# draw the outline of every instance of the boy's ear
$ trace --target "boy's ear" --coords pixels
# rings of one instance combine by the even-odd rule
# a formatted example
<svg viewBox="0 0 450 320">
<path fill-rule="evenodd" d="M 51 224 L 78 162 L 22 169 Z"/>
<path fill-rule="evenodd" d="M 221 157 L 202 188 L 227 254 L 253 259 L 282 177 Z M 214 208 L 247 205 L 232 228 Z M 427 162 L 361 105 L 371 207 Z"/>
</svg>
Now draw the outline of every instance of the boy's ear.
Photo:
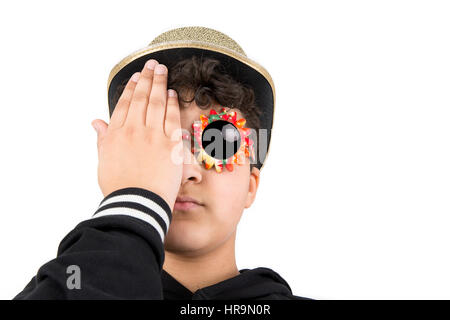
<svg viewBox="0 0 450 320">
<path fill-rule="evenodd" d="M 256 194 L 259 184 L 260 175 L 260 171 L 257 167 L 253 167 L 250 174 L 249 187 L 246 201 L 245 208 L 249 208 L 252 204 L 256 196 Z"/>
</svg>

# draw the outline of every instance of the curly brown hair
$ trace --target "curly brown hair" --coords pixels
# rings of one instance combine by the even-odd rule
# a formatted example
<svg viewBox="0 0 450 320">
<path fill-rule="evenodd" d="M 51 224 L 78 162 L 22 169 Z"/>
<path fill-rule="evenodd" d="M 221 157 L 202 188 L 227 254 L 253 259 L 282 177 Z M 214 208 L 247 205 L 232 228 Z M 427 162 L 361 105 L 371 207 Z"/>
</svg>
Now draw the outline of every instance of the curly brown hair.
<svg viewBox="0 0 450 320">
<path fill-rule="evenodd" d="M 246 120 L 245 126 L 256 130 L 260 129 L 260 118 L 261 112 L 255 102 L 255 95 L 253 89 L 233 78 L 226 70 L 220 61 L 211 57 L 199 57 L 194 55 L 189 58 L 181 60 L 168 67 L 168 80 L 167 87 L 177 91 L 180 107 L 184 107 L 188 103 L 195 101 L 199 108 L 204 109 L 208 109 L 213 102 L 217 103 L 222 106 L 232 107 L 240 110 Z M 128 80 L 126 78 L 123 83 L 117 87 L 113 100 L 113 104 L 116 104 Z M 250 170 L 257 165 L 250 163 Z"/>
<path fill-rule="evenodd" d="M 260 129 L 259 117 L 261 112 L 255 104 L 255 97 L 253 89 L 241 83 L 228 74 L 219 60 L 209 57 L 199 57 L 194 55 L 190 58 L 179 61 L 169 69 L 168 82 L 168 87 L 176 90 L 179 94 L 180 105 L 194 101 L 201 109 L 207 109 L 213 101 L 224 106 L 232 106 L 241 111 L 246 119 L 246 126 L 255 129 Z M 191 92 L 191 99 L 186 100 L 188 96 L 187 92 Z"/>
</svg>

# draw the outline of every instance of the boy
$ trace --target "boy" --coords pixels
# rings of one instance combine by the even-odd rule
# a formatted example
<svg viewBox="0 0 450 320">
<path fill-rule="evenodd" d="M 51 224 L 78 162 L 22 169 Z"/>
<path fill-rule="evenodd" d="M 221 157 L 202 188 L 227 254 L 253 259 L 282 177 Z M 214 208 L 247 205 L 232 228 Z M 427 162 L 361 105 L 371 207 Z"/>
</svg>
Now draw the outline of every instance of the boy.
<svg viewBox="0 0 450 320">
<path fill-rule="evenodd" d="M 270 108 L 263 109 L 261 97 L 268 94 L 267 89 L 258 91 L 244 85 L 228 72 L 231 57 L 243 58 L 206 41 L 205 34 L 227 40 L 223 44 L 242 50 L 232 39 L 215 30 L 199 27 L 189 27 L 168 31 L 153 40 L 159 49 L 147 50 L 145 55 L 138 54 L 115 67 L 109 81 L 110 124 L 98 119 L 93 121 L 98 137 L 98 182 L 104 197 L 93 217 L 82 222 L 63 239 L 58 249 L 57 257 L 41 267 L 37 274 L 15 299 L 164 299 L 168 300 L 191 299 L 305 299 L 292 294 L 289 284 L 279 275 L 269 268 L 237 269 L 235 258 L 236 228 L 244 209 L 250 207 L 255 198 L 259 183 L 261 161 L 250 163 L 234 157 L 242 150 L 247 161 L 253 152 L 252 148 L 234 150 L 231 158 L 239 161 L 231 162 L 214 159 L 214 154 L 208 155 L 202 133 L 206 132 L 211 119 L 234 123 L 236 131 L 246 132 L 244 126 L 254 129 L 271 128 L 273 113 L 273 99 L 270 95 Z M 241 136 L 240 146 L 250 147 L 251 141 Z M 192 148 L 191 140 L 201 139 L 203 146 Z M 198 51 L 199 39 L 203 39 L 203 51 Z M 131 70 L 139 66 L 139 73 Z M 230 138 L 224 133 L 224 141 Z M 241 69 L 242 78 L 247 77 Z"/>
</svg>

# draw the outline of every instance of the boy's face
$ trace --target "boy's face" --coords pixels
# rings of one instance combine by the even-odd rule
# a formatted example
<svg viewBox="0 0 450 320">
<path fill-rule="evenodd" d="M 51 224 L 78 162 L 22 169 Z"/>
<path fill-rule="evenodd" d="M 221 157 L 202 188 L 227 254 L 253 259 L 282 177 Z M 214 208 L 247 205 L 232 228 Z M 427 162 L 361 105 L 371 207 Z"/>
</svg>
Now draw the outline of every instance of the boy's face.
<svg viewBox="0 0 450 320">
<path fill-rule="evenodd" d="M 194 198 L 202 204 L 188 209 L 174 207 L 173 218 L 165 240 L 165 249 L 169 251 L 188 253 L 194 255 L 204 253 L 214 249 L 229 239 L 234 233 L 243 211 L 251 205 L 255 197 L 259 181 L 259 171 L 256 167 L 250 172 L 250 161 L 247 157 L 244 165 L 233 164 L 233 171 L 229 171 L 224 167 L 221 173 L 216 172 L 215 167 L 206 170 L 203 163 L 199 163 L 191 152 L 189 142 L 185 142 L 184 150 L 185 162 L 183 166 L 183 175 L 178 197 L 186 196 Z M 222 106 L 215 103 L 209 109 L 200 109 L 194 101 L 180 108 L 181 128 L 193 133 L 192 123 L 199 120 L 201 114 L 208 115 L 211 108 L 219 113 Z M 238 109 L 231 109 L 237 112 L 237 120 L 244 117 Z"/>
</svg>

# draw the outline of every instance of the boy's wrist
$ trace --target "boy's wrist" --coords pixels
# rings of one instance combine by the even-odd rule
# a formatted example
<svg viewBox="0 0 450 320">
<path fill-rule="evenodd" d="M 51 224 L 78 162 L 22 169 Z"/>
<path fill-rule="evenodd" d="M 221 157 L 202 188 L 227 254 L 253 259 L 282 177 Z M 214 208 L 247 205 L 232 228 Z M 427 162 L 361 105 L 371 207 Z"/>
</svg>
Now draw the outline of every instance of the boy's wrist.
<svg viewBox="0 0 450 320">
<path fill-rule="evenodd" d="M 152 226 L 159 234 L 163 243 L 168 230 L 172 217 L 172 213 L 168 204 L 161 196 L 156 193 L 149 190 L 138 187 L 125 187 L 127 188 L 122 188 L 108 194 L 100 203 L 98 208 L 92 218 L 97 218 L 112 215 L 124 215 L 136 218 Z"/>
</svg>

